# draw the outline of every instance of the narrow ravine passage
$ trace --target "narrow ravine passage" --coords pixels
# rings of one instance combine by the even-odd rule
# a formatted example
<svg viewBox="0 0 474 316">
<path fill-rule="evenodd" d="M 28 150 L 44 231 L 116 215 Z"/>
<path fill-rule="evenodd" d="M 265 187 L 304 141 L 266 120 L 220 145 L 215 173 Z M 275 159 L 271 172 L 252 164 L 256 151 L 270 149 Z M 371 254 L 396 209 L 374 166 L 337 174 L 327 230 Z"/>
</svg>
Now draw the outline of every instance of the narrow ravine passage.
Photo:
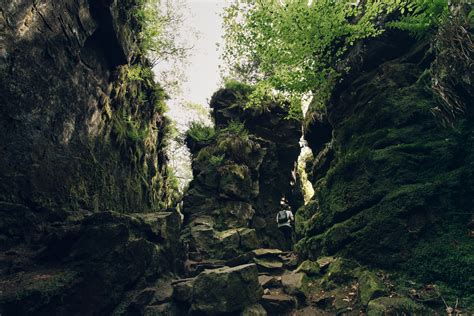
<svg viewBox="0 0 474 316">
<path fill-rule="evenodd" d="M 219 18 L 212 0 L 16 0 L 3 2 L 0 11 L 0 275 L 0 316 L 151 316 L 444 315 L 457 316 L 474 314 L 474 76 L 474 11 L 469 1 L 427 0 L 306 1 L 230 0 Z M 190 90 L 175 99 L 168 84 L 173 72 L 163 66 L 163 60 L 181 59 L 188 48 L 196 49 Z M 279 229 L 275 216 L 287 199 L 295 216 L 293 241 Z M 177 41 L 179 25 L 189 22 L 211 33 L 196 44 Z M 175 9 L 188 1 L 199 19 L 183 21 Z M 218 84 L 218 51 L 213 44 L 222 29 L 222 82 Z M 303 167 L 304 148 L 302 141 L 313 151 Z M 301 111 L 304 100 L 311 100 L 305 116 Z M 178 141 L 171 120 L 175 120 L 181 133 Z M 182 75 L 170 84 L 186 80 Z"/>
</svg>

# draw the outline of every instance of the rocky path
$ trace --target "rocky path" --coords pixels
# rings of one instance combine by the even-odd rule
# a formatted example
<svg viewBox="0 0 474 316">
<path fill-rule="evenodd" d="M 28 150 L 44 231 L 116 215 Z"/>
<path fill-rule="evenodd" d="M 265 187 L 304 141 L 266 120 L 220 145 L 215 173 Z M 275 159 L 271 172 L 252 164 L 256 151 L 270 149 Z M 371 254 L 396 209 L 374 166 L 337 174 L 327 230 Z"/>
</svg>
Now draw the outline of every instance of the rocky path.
<svg viewBox="0 0 474 316">
<path fill-rule="evenodd" d="M 142 307 L 145 315 L 240 315 L 253 316 L 276 315 L 332 315 L 316 306 L 311 306 L 304 292 L 306 274 L 308 269 L 297 265 L 297 258 L 293 253 L 275 249 L 257 249 L 227 261 L 186 261 L 186 278 L 170 280 L 168 286 L 163 286 L 156 292 L 167 293 L 167 298 L 161 298 L 161 302 L 154 301 L 150 306 Z"/>
<path fill-rule="evenodd" d="M 398 294 L 391 289 L 390 282 L 381 275 L 346 259 L 335 257 L 322 257 L 314 261 L 306 260 L 299 264 L 295 254 L 277 249 L 255 249 L 225 262 L 219 260 L 187 261 L 185 278 L 170 279 L 154 288 L 146 290 L 136 297 L 148 300 L 135 300 L 140 315 L 222 315 L 255 316 L 275 315 L 288 316 L 349 315 L 395 315 L 432 314 L 432 312 L 413 300 Z M 434 293 L 425 292 L 426 298 Z"/>
</svg>

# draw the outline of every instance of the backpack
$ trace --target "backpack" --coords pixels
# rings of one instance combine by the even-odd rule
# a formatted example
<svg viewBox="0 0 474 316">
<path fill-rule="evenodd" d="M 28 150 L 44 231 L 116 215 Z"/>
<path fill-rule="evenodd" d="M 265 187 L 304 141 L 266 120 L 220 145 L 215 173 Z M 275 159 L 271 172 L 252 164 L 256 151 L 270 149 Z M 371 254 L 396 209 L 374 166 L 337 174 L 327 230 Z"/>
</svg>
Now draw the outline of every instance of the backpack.
<svg viewBox="0 0 474 316">
<path fill-rule="evenodd" d="M 282 224 L 288 222 L 288 216 L 286 211 L 284 210 L 280 211 L 279 211 L 277 216 L 277 220 L 278 224 Z"/>
</svg>

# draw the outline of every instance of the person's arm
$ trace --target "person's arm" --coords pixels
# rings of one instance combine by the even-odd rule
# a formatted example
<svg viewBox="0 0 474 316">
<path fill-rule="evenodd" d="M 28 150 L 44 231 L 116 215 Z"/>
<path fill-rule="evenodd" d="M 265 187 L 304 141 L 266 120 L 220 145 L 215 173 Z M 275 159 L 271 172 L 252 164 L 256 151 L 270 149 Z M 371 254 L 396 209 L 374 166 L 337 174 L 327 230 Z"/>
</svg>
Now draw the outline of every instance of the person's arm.
<svg viewBox="0 0 474 316">
<path fill-rule="evenodd" d="M 288 210 L 289 214 L 289 217 L 291 221 L 294 221 L 294 216 L 291 210 Z"/>
</svg>

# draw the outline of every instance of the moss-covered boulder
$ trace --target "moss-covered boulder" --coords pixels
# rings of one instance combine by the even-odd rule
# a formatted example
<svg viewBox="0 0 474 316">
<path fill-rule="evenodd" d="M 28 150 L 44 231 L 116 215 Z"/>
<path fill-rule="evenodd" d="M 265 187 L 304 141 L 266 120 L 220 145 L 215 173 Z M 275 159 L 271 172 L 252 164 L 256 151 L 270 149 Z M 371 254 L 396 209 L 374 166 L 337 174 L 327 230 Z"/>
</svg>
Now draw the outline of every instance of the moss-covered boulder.
<svg viewBox="0 0 474 316">
<path fill-rule="evenodd" d="M 302 262 L 295 271 L 296 273 L 300 272 L 304 273 L 309 276 L 316 276 L 320 274 L 320 266 L 317 262 L 309 260 L 306 260 Z"/>
<path fill-rule="evenodd" d="M 387 291 L 386 287 L 382 281 L 374 272 L 363 270 L 358 274 L 359 290 L 360 299 L 361 303 L 365 306 L 372 300 L 385 295 Z"/>
<path fill-rule="evenodd" d="M 258 274 L 257 267 L 253 264 L 249 264 L 230 268 L 226 267 L 212 270 L 207 270 L 198 275 L 193 285 L 192 311 L 202 312 L 208 315 L 218 315 L 218 314 L 242 311 L 247 307 L 252 305 L 258 302 L 263 293 L 258 281 Z"/>
<path fill-rule="evenodd" d="M 259 304 L 256 304 L 251 306 L 244 308 L 246 309 L 242 312 L 240 316 L 266 316 L 268 315 L 266 311 L 263 307 L 263 306 Z"/>
<path fill-rule="evenodd" d="M 396 315 L 402 314 L 413 315 L 423 315 L 433 313 L 433 311 L 430 312 L 428 309 L 417 303 L 407 298 L 397 297 L 381 297 L 371 301 L 368 305 L 367 314 L 369 316 Z"/>
</svg>

